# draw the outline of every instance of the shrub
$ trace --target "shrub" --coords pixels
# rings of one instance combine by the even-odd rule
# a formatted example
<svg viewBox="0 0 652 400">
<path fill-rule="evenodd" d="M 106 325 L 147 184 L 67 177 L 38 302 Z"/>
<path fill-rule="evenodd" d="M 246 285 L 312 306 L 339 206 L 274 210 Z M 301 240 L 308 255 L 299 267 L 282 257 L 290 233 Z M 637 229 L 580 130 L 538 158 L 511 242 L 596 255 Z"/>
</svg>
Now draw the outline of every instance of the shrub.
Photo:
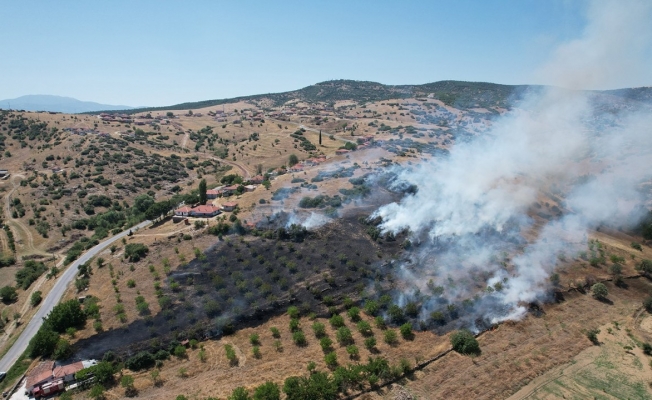
<svg viewBox="0 0 652 400">
<path fill-rule="evenodd" d="M 337 367 L 338 363 L 337 358 L 337 354 L 334 352 L 329 352 L 329 353 L 325 355 L 324 360 L 327 366 L 331 368 Z"/>
<path fill-rule="evenodd" d="M 380 329 L 386 329 L 386 324 L 385 319 L 381 316 L 377 316 L 374 320 L 376 327 Z"/>
<path fill-rule="evenodd" d="M 136 371 L 149 368 L 155 365 L 155 361 L 154 356 L 150 353 L 146 351 L 143 351 L 138 353 L 134 356 L 130 358 L 125 362 L 125 366 L 132 371 Z"/>
<path fill-rule="evenodd" d="M 258 359 L 259 358 L 261 357 L 260 347 L 258 346 L 253 346 L 252 351 L 253 356 Z"/>
<path fill-rule="evenodd" d="M 304 346 L 307 342 L 305 336 L 303 332 L 299 330 L 298 330 L 293 333 L 292 338 L 296 345 L 300 346 Z"/>
<path fill-rule="evenodd" d="M 365 307 L 365 313 L 371 316 L 374 316 L 379 312 L 380 308 L 379 303 L 374 300 L 370 300 L 366 302 Z"/>
<path fill-rule="evenodd" d="M 341 327 L 337 330 L 336 334 L 336 338 L 338 342 L 342 345 L 345 345 L 353 343 L 353 337 L 351 331 L 346 327 Z"/>
<path fill-rule="evenodd" d="M 255 400 L 280 400 L 280 389 L 277 384 L 273 382 L 268 381 L 263 384 L 255 388 L 253 398 Z"/>
<path fill-rule="evenodd" d="M 136 262 L 145 257 L 149 251 L 149 249 L 146 245 L 138 243 L 130 243 L 126 245 L 124 254 L 127 259 L 132 262 Z"/>
<path fill-rule="evenodd" d="M 300 323 L 298 319 L 291 319 L 289 325 L 290 331 L 293 332 L 298 331 L 300 328 Z"/>
<path fill-rule="evenodd" d="M 480 349 L 479 344 L 473 334 L 469 330 L 463 329 L 452 334 L 450 339 L 454 350 L 460 354 L 473 355 L 480 355 Z"/>
<path fill-rule="evenodd" d="M 605 285 L 601 283 L 595 283 L 591 288 L 592 293 L 595 298 L 599 300 L 601 300 L 605 299 L 608 295 L 608 291 Z"/>
<path fill-rule="evenodd" d="M 233 349 L 232 345 L 228 344 L 225 344 L 224 346 L 226 354 L 227 359 L 229 360 L 231 364 L 234 364 L 238 362 L 237 356 L 234 349 Z"/>
<path fill-rule="evenodd" d="M 131 279 L 129 281 L 128 279 L 127 286 L 129 288 L 133 288 L 137 285 L 136 284 L 135 280 Z"/>
<path fill-rule="evenodd" d="M 349 355 L 349 357 L 353 359 L 357 359 L 359 356 L 359 350 L 357 346 L 353 345 L 350 345 L 346 347 L 346 350 Z"/>
<path fill-rule="evenodd" d="M 651 356 L 652 354 L 652 345 L 651 345 L 648 343 L 643 343 L 642 347 L 643 353 L 649 356 Z"/>
<path fill-rule="evenodd" d="M 174 348 L 174 355 L 178 358 L 186 358 L 186 349 L 184 346 L 180 345 L 179 345 Z"/>
<path fill-rule="evenodd" d="M 320 345 L 323 351 L 327 351 L 330 350 L 333 343 L 331 339 L 327 337 L 324 337 L 320 339 Z"/>
<path fill-rule="evenodd" d="M 254 333 L 250 335 L 249 339 L 251 344 L 254 345 L 258 345 L 260 344 L 259 335 L 256 333 Z"/>
<path fill-rule="evenodd" d="M 313 322 L 312 328 L 317 338 L 320 338 L 326 335 L 325 326 L 324 324 L 319 322 L 315 322 L 314 324 Z"/>
<path fill-rule="evenodd" d="M 395 331 L 390 329 L 384 332 L 384 341 L 388 344 L 393 345 L 397 343 L 398 341 L 398 337 Z"/>
<path fill-rule="evenodd" d="M 357 307 L 352 307 L 347 311 L 347 315 L 348 314 L 350 319 L 354 322 L 356 322 L 360 320 L 360 309 Z"/>
<path fill-rule="evenodd" d="M 371 350 L 376 346 L 376 341 L 375 337 L 369 337 L 364 340 L 364 344 L 366 349 Z"/>
<path fill-rule="evenodd" d="M 233 390 L 233 391 L 231 395 L 226 399 L 231 400 L 251 400 L 251 398 L 249 395 L 248 391 L 243 387 L 238 387 Z"/>
<path fill-rule="evenodd" d="M 401 334 L 404 339 L 412 339 L 413 337 L 412 327 L 411 323 L 408 322 L 402 325 L 401 325 L 399 329 Z"/>
<path fill-rule="evenodd" d="M 343 317 L 340 315 L 334 315 L 329 319 L 329 323 L 335 328 L 339 328 L 344 326 L 345 324 Z"/>
<path fill-rule="evenodd" d="M 287 312 L 290 317 L 290 318 L 294 319 L 298 318 L 300 314 L 299 309 L 295 306 L 290 306 L 287 311 Z"/>
<path fill-rule="evenodd" d="M 366 321 L 361 321 L 357 323 L 357 328 L 360 333 L 365 336 L 368 336 L 373 335 L 373 330 L 372 332 L 371 325 Z"/>
<path fill-rule="evenodd" d="M 651 313 L 652 313 L 652 296 L 649 296 L 643 301 L 643 305 L 646 310 Z"/>
<path fill-rule="evenodd" d="M 275 327 L 271 327 L 270 330 L 274 338 L 280 338 L 280 331 Z"/>
<path fill-rule="evenodd" d="M 589 340 L 595 345 L 598 345 L 599 343 L 597 336 L 600 332 L 600 330 L 598 329 L 592 329 L 588 331 L 587 331 L 586 335 Z"/>
<path fill-rule="evenodd" d="M 34 307 L 35 307 L 41 303 L 42 299 L 42 292 L 40 291 L 35 291 L 31 296 L 30 300 L 30 304 Z"/>
<path fill-rule="evenodd" d="M 5 286 L 0 289 L 0 299 L 1 299 L 3 303 L 8 304 L 13 302 L 17 300 L 18 296 L 15 288 L 11 286 Z"/>
</svg>

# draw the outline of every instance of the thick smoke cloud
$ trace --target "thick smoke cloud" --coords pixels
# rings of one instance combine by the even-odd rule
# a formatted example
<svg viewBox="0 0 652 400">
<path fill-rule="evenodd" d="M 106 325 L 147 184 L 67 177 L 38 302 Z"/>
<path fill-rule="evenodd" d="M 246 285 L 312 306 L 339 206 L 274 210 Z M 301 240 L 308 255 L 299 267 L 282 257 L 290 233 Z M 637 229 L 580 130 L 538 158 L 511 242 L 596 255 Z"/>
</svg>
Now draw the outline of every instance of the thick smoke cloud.
<svg viewBox="0 0 652 400">
<path fill-rule="evenodd" d="M 488 132 L 470 142 L 456 144 L 447 158 L 435 159 L 400 171 L 399 180 L 418 186 L 418 192 L 377 210 L 375 215 L 383 218 L 382 231 L 396 233 L 408 229 L 415 240 L 422 242 L 413 253 L 411 262 L 401 266 L 406 280 L 423 292 L 429 280 L 444 287 L 444 298 L 452 303 L 471 298 L 483 288 L 492 287 L 474 300 L 474 308 L 480 315 L 493 321 L 520 318 L 525 312 L 525 304 L 545 297 L 554 268 L 565 255 L 573 256 L 586 249 L 587 232 L 603 223 L 621 226 L 635 222 L 646 199 L 639 185 L 651 176 L 652 112 L 648 106 L 635 107 L 616 97 L 605 107 L 604 96 L 574 89 L 612 85 L 626 74 L 638 73 L 649 55 L 651 3 L 645 2 L 618 2 L 592 2 L 588 12 L 589 21 L 582 37 L 562 45 L 540 71 L 562 88 L 552 87 L 531 91 L 517 107 L 499 119 Z M 534 219 L 536 205 L 543 197 L 564 212 L 555 219 Z M 427 303 L 422 313 L 437 309 L 441 303 Z M 618 112 L 605 112 L 607 108 Z"/>
</svg>

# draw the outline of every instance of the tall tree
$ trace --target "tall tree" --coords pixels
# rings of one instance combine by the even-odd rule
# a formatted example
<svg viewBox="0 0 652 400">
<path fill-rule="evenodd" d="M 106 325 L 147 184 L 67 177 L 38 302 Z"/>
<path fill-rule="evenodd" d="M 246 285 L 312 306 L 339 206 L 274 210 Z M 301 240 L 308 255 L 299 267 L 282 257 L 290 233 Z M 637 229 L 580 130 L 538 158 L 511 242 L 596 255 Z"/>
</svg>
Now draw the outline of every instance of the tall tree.
<svg viewBox="0 0 652 400">
<path fill-rule="evenodd" d="M 207 201 L 207 187 L 206 180 L 202 179 L 199 184 L 199 191 L 200 203 L 204 205 Z"/>
<path fill-rule="evenodd" d="M 322 132 L 320 129 L 319 134 L 319 143 L 321 146 L 322 142 Z"/>
</svg>

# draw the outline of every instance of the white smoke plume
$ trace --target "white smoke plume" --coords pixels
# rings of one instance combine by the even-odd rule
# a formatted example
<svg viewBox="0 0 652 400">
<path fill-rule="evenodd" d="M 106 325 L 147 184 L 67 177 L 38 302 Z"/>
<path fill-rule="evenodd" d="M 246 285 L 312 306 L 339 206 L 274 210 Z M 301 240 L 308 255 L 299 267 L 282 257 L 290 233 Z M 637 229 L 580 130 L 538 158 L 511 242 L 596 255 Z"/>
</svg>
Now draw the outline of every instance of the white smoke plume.
<svg viewBox="0 0 652 400">
<path fill-rule="evenodd" d="M 650 156 L 652 152 L 652 109 L 648 106 L 633 107 L 621 99 L 609 100 L 622 103 L 618 113 L 605 113 L 606 108 L 619 109 L 618 104 L 604 105 L 604 96 L 578 89 L 607 87 L 623 81 L 642 70 L 650 51 L 652 2 L 597 1 L 589 5 L 587 26 L 581 38 L 561 45 L 540 72 L 558 86 L 531 91 L 517 108 L 500 118 L 489 131 L 471 142 L 456 144 L 449 157 L 436 159 L 402 170 L 398 179 L 418 186 L 418 192 L 377 210 L 374 216 L 382 216 L 381 230 L 394 233 L 408 229 L 415 240 L 422 240 L 404 277 L 423 292 L 430 277 L 438 285 L 445 287 L 444 296 L 449 302 L 467 299 L 480 289 L 500 283 L 498 290 L 489 289 L 475 304 L 476 310 L 493 321 L 520 318 L 525 312 L 524 304 L 544 297 L 549 287 L 549 278 L 561 256 L 574 254 L 586 248 L 587 231 L 604 223 L 623 225 L 633 222 L 646 199 L 639 189 L 640 183 L 652 176 Z M 543 193 L 558 202 L 557 207 L 564 210 L 559 219 L 536 222 L 531 216 Z M 429 302 L 421 313 L 437 309 L 442 304 Z M 504 259 L 504 251 L 516 255 L 510 260 Z"/>
</svg>

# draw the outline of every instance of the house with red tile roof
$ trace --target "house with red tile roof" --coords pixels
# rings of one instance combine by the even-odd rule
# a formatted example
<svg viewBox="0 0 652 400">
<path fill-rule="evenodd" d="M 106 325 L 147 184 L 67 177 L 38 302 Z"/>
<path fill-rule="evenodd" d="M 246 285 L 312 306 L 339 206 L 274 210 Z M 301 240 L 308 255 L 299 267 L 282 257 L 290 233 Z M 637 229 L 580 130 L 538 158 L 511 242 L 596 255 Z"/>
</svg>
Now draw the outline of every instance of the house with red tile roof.
<svg viewBox="0 0 652 400">
<path fill-rule="evenodd" d="M 191 211 L 192 211 L 192 208 L 187 206 L 184 206 L 180 208 L 175 210 L 174 215 L 177 216 L 185 216 L 185 217 L 189 216 Z"/>
<path fill-rule="evenodd" d="M 214 199 L 218 197 L 220 193 L 218 190 L 210 189 L 212 190 L 207 190 L 206 193 L 208 199 Z"/>
<path fill-rule="evenodd" d="M 227 202 L 222 204 L 222 209 L 225 211 L 234 211 L 236 207 L 237 209 L 238 203 L 234 202 Z"/>
<path fill-rule="evenodd" d="M 211 204 L 207 205 L 200 205 L 190 210 L 190 216 L 195 217 L 205 217 L 203 218 L 213 217 L 217 215 L 221 212 L 220 208 Z"/>
</svg>

